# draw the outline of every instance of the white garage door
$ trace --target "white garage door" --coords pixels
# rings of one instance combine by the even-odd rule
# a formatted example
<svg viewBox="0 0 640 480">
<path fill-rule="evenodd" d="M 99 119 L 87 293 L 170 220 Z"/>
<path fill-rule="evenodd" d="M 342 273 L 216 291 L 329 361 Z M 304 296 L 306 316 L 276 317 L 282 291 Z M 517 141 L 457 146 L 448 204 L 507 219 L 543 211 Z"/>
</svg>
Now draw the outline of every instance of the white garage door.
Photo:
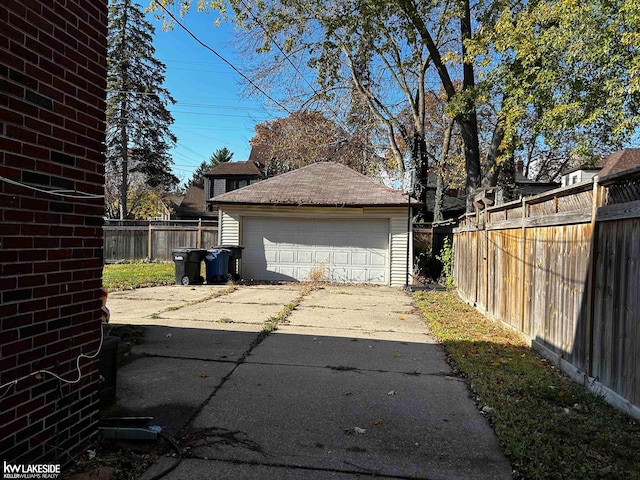
<svg viewBox="0 0 640 480">
<path fill-rule="evenodd" d="M 325 273 L 324 278 L 334 282 L 388 284 L 388 273 L 389 222 L 385 219 L 303 219 L 277 218 L 245 218 L 242 224 L 242 242 L 244 246 L 242 261 L 242 276 L 246 279 L 273 280 L 308 280 L 312 271 L 322 269 Z"/>
</svg>

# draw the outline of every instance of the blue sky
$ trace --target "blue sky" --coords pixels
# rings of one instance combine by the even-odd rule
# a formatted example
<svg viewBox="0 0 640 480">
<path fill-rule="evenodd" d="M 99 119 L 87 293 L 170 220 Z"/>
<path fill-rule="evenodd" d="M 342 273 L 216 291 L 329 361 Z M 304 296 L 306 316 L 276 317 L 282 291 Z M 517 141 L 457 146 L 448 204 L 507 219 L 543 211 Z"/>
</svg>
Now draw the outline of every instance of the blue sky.
<svg viewBox="0 0 640 480">
<path fill-rule="evenodd" d="M 225 147 L 234 153 L 233 160 L 247 160 L 250 152 L 249 140 L 254 136 L 254 126 L 262 121 L 286 115 L 277 109 L 265 109 L 262 97 L 248 97 L 242 93 L 247 91 L 243 78 L 211 52 L 202 46 L 178 25 L 174 25 L 173 30 L 163 32 L 161 22 L 148 16 L 156 31 L 154 43 L 157 58 L 166 65 L 165 86 L 178 103 L 170 107 L 175 120 L 172 130 L 178 138 L 177 147 L 172 151 L 174 162 L 173 172 L 183 182 L 189 179 L 197 166 L 219 148 Z M 233 26 L 223 22 L 217 28 L 214 24 L 217 17 L 215 12 L 208 14 L 191 12 L 180 21 L 204 43 L 210 46 L 244 73 L 248 73 L 239 53 L 235 51 Z"/>
</svg>

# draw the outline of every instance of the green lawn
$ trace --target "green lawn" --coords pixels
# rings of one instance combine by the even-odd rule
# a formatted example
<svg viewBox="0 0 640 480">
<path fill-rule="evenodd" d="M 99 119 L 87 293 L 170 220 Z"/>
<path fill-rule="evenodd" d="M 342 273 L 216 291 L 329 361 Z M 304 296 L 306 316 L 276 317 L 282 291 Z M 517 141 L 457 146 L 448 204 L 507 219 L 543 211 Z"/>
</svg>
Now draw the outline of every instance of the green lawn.
<svg viewBox="0 0 640 480">
<path fill-rule="evenodd" d="M 105 265 L 103 272 L 103 286 L 108 291 L 125 290 L 148 286 L 169 285 L 175 283 L 175 269 L 173 261 L 168 263 L 143 263 L 115 264 Z"/>
<path fill-rule="evenodd" d="M 469 384 L 478 407 L 483 410 L 494 428 L 513 466 L 515 479 L 640 479 L 640 426 L 637 422 L 613 409 L 601 399 L 570 380 L 528 347 L 515 332 L 503 328 L 464 303 L 453 292 L 416 292 L 415 298 L 433 332 L 443 345 L 456 374 L 465 378 Z"/>
</svg>

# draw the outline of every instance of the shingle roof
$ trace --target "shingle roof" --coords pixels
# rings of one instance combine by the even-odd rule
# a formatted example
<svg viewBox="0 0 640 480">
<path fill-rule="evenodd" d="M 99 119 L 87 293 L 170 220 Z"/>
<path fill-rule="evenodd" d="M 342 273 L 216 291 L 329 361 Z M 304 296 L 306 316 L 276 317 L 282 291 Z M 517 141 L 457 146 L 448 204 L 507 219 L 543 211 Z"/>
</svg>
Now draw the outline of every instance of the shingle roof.
<svg viewBox="0 0 640 480">
<path fill-rule="evenodd" d="M 180 205 L 175 209 L 177 217 L 188 217 L 197 218 L 214 217 L 218 214 L 214 212 L 207 212 L 205 209 L 205 198 L 203 182 L 196 182 L 189 187 Z"/>
<path fill-rule="evenodd" d="M 330 206 L 406 206 L 408 197 L 400 191 L 389 188 L 343 165 L 332 162 L 319 162 L 271 178 L 215 197 L 212 202 L 224 204 L 252 204 Z"/>
<path fill-rule="evenodd" d="M 216 167 L 208 171 L 205 175 L 210 176 L 220 176 L 243 175 L 248 175 L 259 176 L 263 173 L 253 161 L 240 161 L 238 162 L 225 162 L 220 164 Z"/>
<path fill-rule="evenodd" d="M 598 174 L 601 179 L 605 177 L 616 175 L 628 170 L 635 170 L 640 168 L 640 148 L 630 148 L 628 149 L 620 150 L 604 158 L 605 164 Z"/>
</svg>

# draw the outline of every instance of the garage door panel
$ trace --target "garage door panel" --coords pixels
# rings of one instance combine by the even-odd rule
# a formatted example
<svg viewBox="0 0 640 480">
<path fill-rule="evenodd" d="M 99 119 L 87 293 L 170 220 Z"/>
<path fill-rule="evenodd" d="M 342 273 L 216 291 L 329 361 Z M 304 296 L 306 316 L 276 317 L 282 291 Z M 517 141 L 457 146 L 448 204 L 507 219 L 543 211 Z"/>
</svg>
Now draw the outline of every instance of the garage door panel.
<svg viewBox="0 0 640 480">
<path fill-rule="evenodd" d="M 368 260 L 369 256 L 366 252 L 354 252 L 352 255 L 352 259 L 351 263 L 354 265 L 363 266 L 368 264 Z"/>
<path fill-rule="evenodd" d="M 297 254 L 297 260 L 299 264 L 311 264 L 313 261 L 313 252 L 311 251 L 298 251 Z"/>
<path fill-rule="evenodd" d="M 331 252 L 329 251 L 316 251 L 315 254 L 315 263 L 319 265 L 322 264 L 329 265 L 331 262 Z"/>
<path fill-rule="evenodd" d="M 366 269 L 361 269 L 353 268 L 350 272 L 350 276 L 354 282 L 359 283 L 364 283 L 368 281 L 368 277 Z"/>
<path fill-rule="evenodd" d="M 266 263 L 275 263 L 279 262 L 279 258 L 278 251 L 265 251 L 265 257 Z"/>
<path fill-rule="evenodd" d="M 386 277 L 385 271 L 383 270 L 370 270 L 369 273 L 368 283 L 381 283 L 385 281 Z"/>
<path fill-rule="evenodd" d="M 281 266 L 283 267 L 279 267 L 279 272 L 280 274 L 294 278 L 296 277 L 295 272 L 295 267 L 287 267 Z"/>
<path fill-rule="evenodd" d="M 371 253 L 370 263 L 372 266 L 385 267 L 386 265 L 386 256 L 374 252 Z"/>
<path fill-rule="evenodd" d="M 348 265 L 350 262 L 350 257 L 349 253 L 345 252 L 335 252 L 334 255 L 334 264 L 337 265 Z"/>
<path fill-rule="evenodd" d="M 310 277 L 312 270 L 310 267 L 298 267 L 298 274 L 296 277 L 298 280 L 303 279 L 308 280 Z"/>
<path fill-rule="evenodd" d="M 308 280 L 311 273 L 320 267 L 324 269 L 326 278 L 332 281 L 354 283 L 388 283 L 389 233 L 388 219 L 305 219 L 244 217 L 242 227 L 242 242 L 245 247 L 242 260 L 242 273 L 245 278 L 272 280 Z"/>
<path fill-rule="evenodd" d="M 291 249 L 293 250 L 282 250 L 280 251 L 279 260 L 280 263 L 295 263 L 296 254 L 295 250 Z"/>
</svg>

